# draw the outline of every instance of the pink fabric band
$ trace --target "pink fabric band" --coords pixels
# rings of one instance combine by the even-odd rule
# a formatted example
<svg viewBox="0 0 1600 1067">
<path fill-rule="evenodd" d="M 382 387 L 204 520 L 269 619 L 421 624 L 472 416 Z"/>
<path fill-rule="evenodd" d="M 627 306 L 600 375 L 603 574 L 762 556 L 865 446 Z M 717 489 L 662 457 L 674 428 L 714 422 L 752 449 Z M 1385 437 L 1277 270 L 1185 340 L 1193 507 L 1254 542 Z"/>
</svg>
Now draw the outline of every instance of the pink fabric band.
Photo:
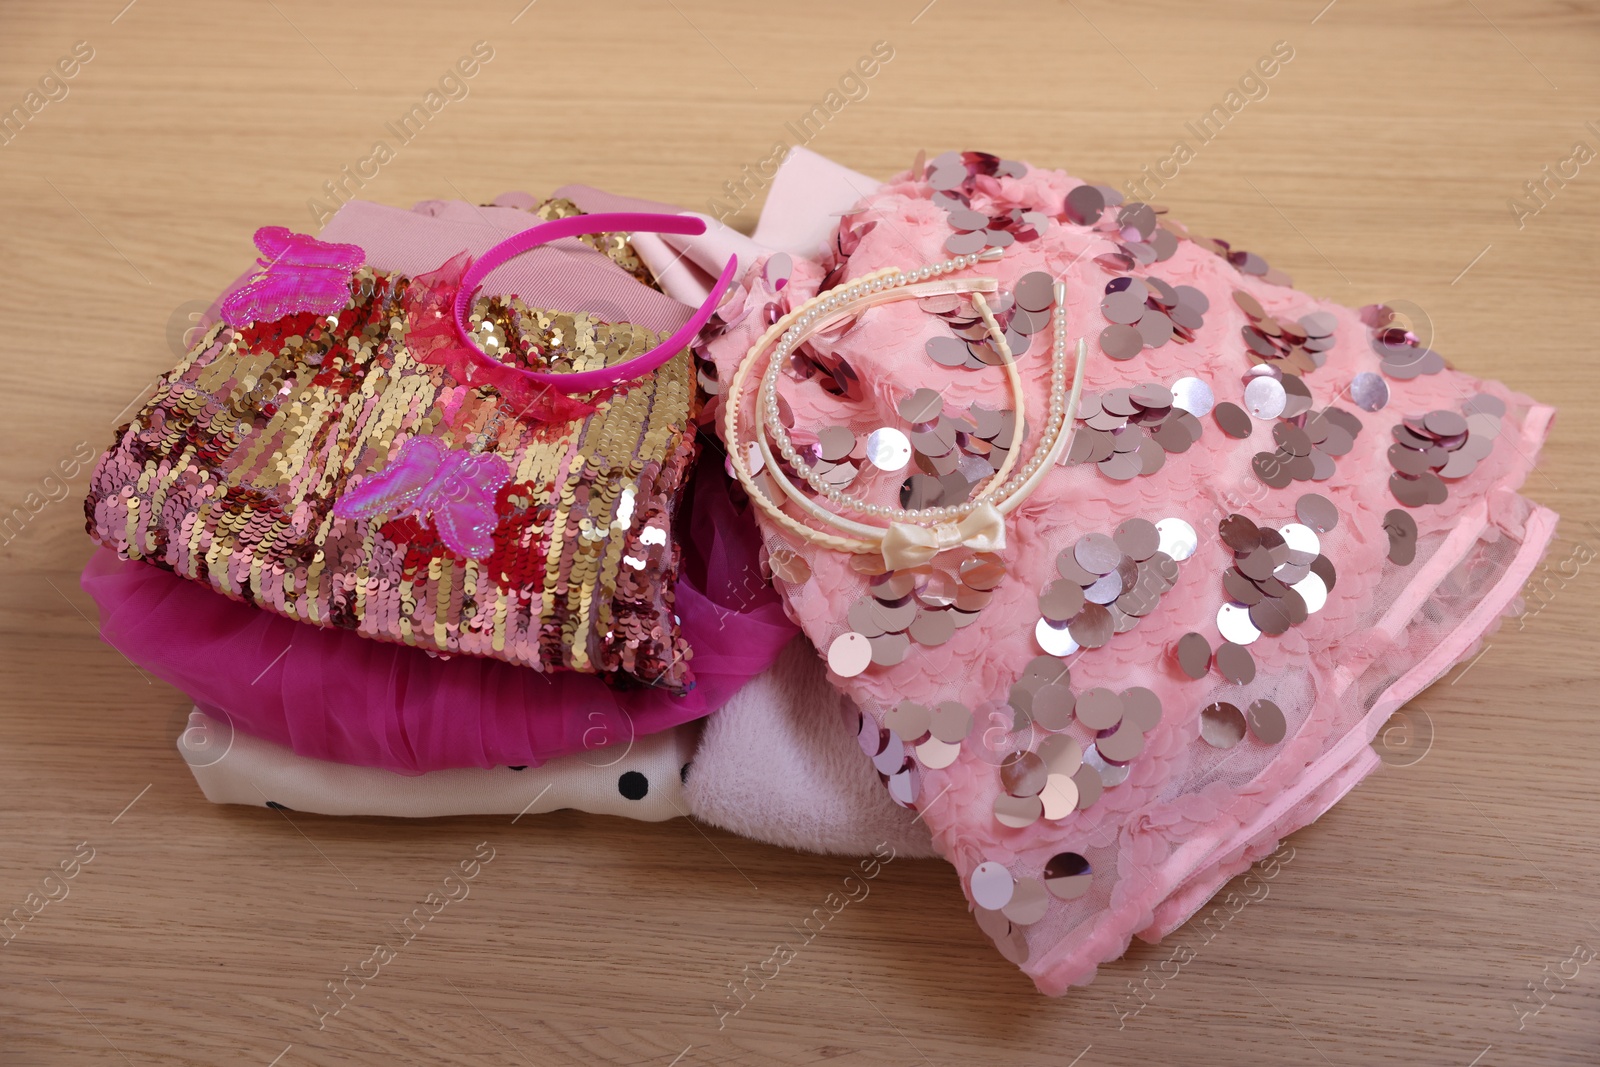
<svg viewBox="0 0 1600 1067">
<path fill-rule="evenodd" d="M 467 324 L 468 311 L 484 279 L 493 268 L 518 255 L 555 240 L 594 233 L 638 231 L 698 235 L 707 229 L 704 221 L 694 216 L 624 212 L 576 216 L 550 221 L 524 231 L 493 246 L 471 265 L 461 282 L 454 308 L 457 333 L 465 345 L 495 366 L 505 366 L 481 351 Z M 567 394 L 609 387 L 657 369 L 688 344 L 706 324 L 737 272 L 738 260 L 733 255 L 697 312 L 662 344 L 631 360 L 601 369 L 561 374 L 513 369 L 531 381 Z"/>
</svg>

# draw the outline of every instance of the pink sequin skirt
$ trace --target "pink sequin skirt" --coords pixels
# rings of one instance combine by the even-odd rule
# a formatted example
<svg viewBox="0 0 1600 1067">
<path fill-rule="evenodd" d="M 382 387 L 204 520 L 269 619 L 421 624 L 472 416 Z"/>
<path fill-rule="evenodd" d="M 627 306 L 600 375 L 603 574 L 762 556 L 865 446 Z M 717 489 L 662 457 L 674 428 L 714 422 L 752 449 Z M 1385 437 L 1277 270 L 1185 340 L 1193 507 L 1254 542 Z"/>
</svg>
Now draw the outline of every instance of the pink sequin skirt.
<svg viewBox="0 0 1600 1067">
<path fill-rule="evenodd" d="M 1050 282 L 1066 282 L 1069 333 L 1090 343 L 1084 404 L 1070 452 L 1007 522 L 1005 550 L 992 556 L 947 551 L 926 567 L 880 576 L 763 523 L 784 599 L 819 650 L 854 631 L 873 643 L 872 665 L 836 682 L 866 713 L 861 743 L 895 798 L 920 811 L 939 849 L 956 867 L 980 927 L 1048 994 L 1087 982 L 1135 936 L 1155 939 L 1176 928 L 1223 883 L 1321 813 L 1380 762 L 1370 743 L 1391 713 L 1472 651 L 1513 603 L 1552 535 L 1556 516 L 1519 495 L 1554 414 L 1546 405 L 1450 368 L 1380 308 L 1351 309 L 1298 292 L 1260 257 L 1196 235 L 1153 211 L 1065 175 L 967 152 L 890 181 L 844 216 L 822 257 L 751 269 L 707 347 L 725 383 L 769 321 L 822 289 L 891 266 L 909 270 L 991 246 L 1005 254 L 957 273 L 1000 279 L 996 304 L 1027 386 L 1023 459 L 1044 425 L 1049 392 Z M 804 346 L 778 378 L 785 420 L 797 445 L 854 495 L 888 506 L 957 504 L 998 467 L 1009 440 L 993 414 L 1011 403 L 976 312 L 959 300 L 886 303 Z M 905 466 L 875 466 L 869 436 L 888 427 L 906 435 L 913 452 Z M 926 388 L 939 402 L 903 403 Z"/>
</svg>

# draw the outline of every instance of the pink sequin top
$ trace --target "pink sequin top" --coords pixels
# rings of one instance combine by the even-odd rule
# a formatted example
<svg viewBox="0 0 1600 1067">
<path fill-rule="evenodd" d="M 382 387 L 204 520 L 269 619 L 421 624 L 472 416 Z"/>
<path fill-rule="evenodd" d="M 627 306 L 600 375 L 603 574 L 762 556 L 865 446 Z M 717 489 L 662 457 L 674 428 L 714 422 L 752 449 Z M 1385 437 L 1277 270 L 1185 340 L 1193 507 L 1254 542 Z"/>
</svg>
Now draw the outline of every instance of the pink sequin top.
<svg viewBox="0 0 1600 1067">
<path fill-rule="evenodd" d="M 1091 354 L 1078 442 L 1007 522 L 1002 577 L 985 596 L 964 580 L 970 553 L 948 552 L 922 571 L 872 579 L 844 556 L 764 527 L 778 583 L 795 617 L 821 651 L 852 629 L 874 639 L 874 665 L 836 683 L 864 709 L 863 746 L 895 796 L 921 811 L 939 849 L 956 867 L 982 929 L 1048 994 L 1087 982 L 1135 936 L 1162 937 L 1287 833 L 1313 820 L 1380 762 L 1370 743 L 1390 713 L 1472 651 L 1511 603 L 1553 533 L 1555 514 L 1517 495 L 1551 422 L 1552 408 L 1445 366 L 1374 308 L 1360 312 L 1297 291 L 1263 261 L 1123 204 L 1067 175 L 968 153 L 889 181 L 845 215 L 820 259 L 794 255 L 792 270 L 757 262 L 724 310 L 723 332 L 705 347 L 725 383 L 768 321 L 829 285 L 890 266 L 911 270 L 984 245 L 1003 245 L 1004 258 L 962 272 L 996 277 L 1018 305 L 1038 302 L 1024 278 L 1035 271 L 1066 282 L 1069 337 L 1086 336 Z M 908 476 L 923 475 L 914 492 L 948 502 L 988 470 L 998 443 L 985 410 L 1009 406 L 1002 375 L 979 347 L 966 366 L 950 347 L 964 312 L 908 299 L 878 307 L 812 345 L 778 381 L 796 443 L 818 457 L 824 428 L 848 427 L 858 443 L 833 476 L 873 503 L 896 504 Z M 1039 436 L 1048 395 L 1050 322 L 1037 326 L 1001 294 L 1013 340 L 1038 327 L 1018 365 L 1029 388 L 1023 459 Z M 865 456 L 865 435 L 885 427 L 905 432 L 917 455 L 899 470 L 877 470 Z M 948 423 L 908 424 L 899 404 L 922 387 L 938 392 Z M 995 576 L 978 563 L 968 573 L 979 586 Z M 1242 646 L 1210 661 L 1229 635 Z M 932 617 L 967 607 L 953 626 Z M 1157 552 L 1141 519 L 1160 526 Z M 1189 633 L 1187 666 L 1174 653 Z"/>
<path fill-rule="evenodd" d="M 467 205 L 470 223 L 355 200 L 341 209 L 319 239 L 268 226 L 257 232 L 261 274 L 234 288 L 221 303 L 223 315 L 161 381 L 94 470 L 85 507 L 88 533 L 124 558 L 145 561 L 287 618 L 442 653 L 485 656 L 546 672 L 570 670 L 684 693 L 693 683 L 692 650 L 682 636 L 672 596 L 682 555 L 671 530 L 696 452 L 693 358 L 682 348 L 649 374 L 579 398 L 537 391 L 522 372 L 600 374 L 644 356 L 692 320 L 692 310 L 642 284 L 606 255 L 573 239 L 547 244 L 487 273 L 472 328 L 505 359 L 470 361 L 438 307 L 453 307 L 466 263 L 531 225 L 525 211 Z M 504 286 L 556 304 L 545 309 L 502 294 Z M 505 372 L 489 381 L 484 365 Z"/>
</svg>

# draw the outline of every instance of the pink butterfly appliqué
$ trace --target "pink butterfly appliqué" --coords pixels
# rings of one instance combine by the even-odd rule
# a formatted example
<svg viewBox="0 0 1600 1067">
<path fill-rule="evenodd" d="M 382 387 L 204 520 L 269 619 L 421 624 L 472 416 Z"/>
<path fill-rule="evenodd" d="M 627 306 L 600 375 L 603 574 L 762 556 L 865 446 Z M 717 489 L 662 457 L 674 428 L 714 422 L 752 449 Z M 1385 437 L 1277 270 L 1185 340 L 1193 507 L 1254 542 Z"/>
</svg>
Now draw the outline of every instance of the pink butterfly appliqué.
<svg viewBox="0 0 1600 1067">
<path fill-rule="evenodd" d="M 292 313 L 309 311 L 328 316 L 341 310 L 349 303 L 349 275 L 365 263 L 365 252 L 359 245 L 328 243 L 306 235 L 295 233 L 280 225 L 259 228 L 253 237 L 261 255 L 257 261 L 260 271 L 239 288 L 229 293 L 221 303 L 222 319 L 231 326 L 241 327 L 253 322 L 271 322 Z"/>
<path fill-rule="evenodd" d="M 504 459 L 493 453 L 475 454 L 461 449 L 447 449 L 430 437 L 410 437 L 387 468 L 368 476 L 335 503 L 332 514 L 343 519 L 395 518 L 410 515 L 432 520 L 442 542 L 454 554 L 479 561 L 494 551 L 493 532 L 500 520 L 495 510 L 497 491 L 511 479 L 511 469 Z"/>
</svg>

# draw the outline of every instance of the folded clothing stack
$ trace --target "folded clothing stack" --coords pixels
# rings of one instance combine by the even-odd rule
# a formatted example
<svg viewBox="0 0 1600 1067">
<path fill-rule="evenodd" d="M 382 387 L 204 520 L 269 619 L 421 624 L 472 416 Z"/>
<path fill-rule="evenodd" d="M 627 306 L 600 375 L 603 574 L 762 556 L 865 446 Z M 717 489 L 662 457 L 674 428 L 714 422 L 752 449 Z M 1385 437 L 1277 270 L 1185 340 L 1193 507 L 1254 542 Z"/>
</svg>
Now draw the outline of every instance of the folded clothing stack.
<svg viewBox="0 0 1600 1067">
<path fill-rule="evenodd" d="M 101 549 L 84 574 L 110 643 L 192 696 L 196 708 L 178 746 L 210 800 L 362 815 L 532 814 L 569 807 L 654 821 L 686 814 L 762 841 L 821 852 L 939 855 L 953 863 L 980 926 L 1048 994 L 1085 982 L 1135 936 L 1158 940 L 1291 831 L 1315 819 L 1378 764 L 1370 743 L 1389 713 L 1469 653 L 1508 608 L 1553 533 L 1555 515 L 1516 494 L 1548 429 L 1551 409 L 1452 370 L 1379 308 L 1347 309 L 1299 294 L 1265 261 L 1069 176 L 978 153 L 948 153 L 884 185 L 797 148 L 780 169 L 753 239 L 715 223 L 574 235 L 494 268 L 473 308 L 463 349 L 441 323 L 468 264 L 532 221 L 676 210 L 573 185 L 546 202 L 511 193 L 489 206 L 430 200 L 408 212 L 354 201 L 315 240 L 269 236 L 260 265 L 219 306 L 223 319 L 159 388 L 97 470 L 87 514 Z M 694 316 L 717 305 L 697 345 L 643 377 L 574 396 L 516 380 L 621 367 Z M 890 558 L 814 534 L 829 513 L 913 547 Z M 760 406 L 735 382 L 783 330 L 793 340 Z M 1013 465 L 1032 478 L 1016 507 L 967 523 Z M 1088 338 L 1081 394 L 1050 370 L 1068 335 Z M 694 431 L 740 434 L 734 463 L 715 446 L 694 457 Z M 407 468 L 410 442 L 429 442 L 431 468 Z M 287 262 L 301 273 L 285 294 L 268 285 Z M 257 314 L 228 319 L 244 292 Z M 764 433 L 793 446 L 758 452 Z"/>
<path fill-rule="evenodd" d="M 526 816 L 567 809 L 655 822 L 686 815 L 756 840 L 809 852 L 863 855 L 885 842 L 901 857 L 937 857 L 927 831 L 912 812 L 891 802 L 856 743 L 860 714 L 829 682 L 809 642 L 796 636 L 770 667 L 740 689 L 710 718 L 534 765 L 447 769 L 412 775 L 309 757 L 236 728 L 226 715 L 193 711 L 177 745 L 207 798 L 217 804 L 272 805 L 309 813 L 423 818 L 475 814 Z"/>
<path fill-rule="evenodd" d="M 527 814 L 569 808 L 653 821 L 688 814 L 775 843 L 823 852 L 855 853 L 887 839 L 907 855 L 934 855 L 925 830 L 880 791 L 854 743 L 860 716 L 825 680 L 823 669 L 760 576 L 755 525 L 709 452 L 684 490 L 678 529 L 684 556 L 673 603 L 693 656 L 694 687 L 682 695 L 654 687 L 614 688 L 589 673 L 532 671 L 497 659 L 466 655 L 444 657 L 343 629 L 312 626 L 225 595 L 167 569 L 99 548 L 84 572 L 83 585 L 101 608 L 103 637 L 132 659 L 190 695 L 197 705 L 178 744 L 207 797 L 216 803 L 275 804 L 305 812 L 415 817 L 504 812 Z M 420 275 L 461 249 L 477 253 L 532 221 L 581 215 L 575 198 L 598 210 L 663 210 L 663 206 L 573 186 L 546 200 L 509 192 L 489 205 L 427 200 L 408 212 L 358 200 L 344 206 L 320 237 L 360 246 L 370 266 Z M 593 239 L 594 250 L 562 244 L 554 264 L 532 258 L 508 265 L 495 283 L 553 304 L 599 307 L 612 322 L 630 318 L 666 327 L 686 320 L 692 308 L 640 283 L 651 277 L 622 236 L 613 234 Z M 726 711 L 702 734 L 697 719 L 726 705 Z M 218 321 L 220 297 L 205 325 Z"/>
</svg>

